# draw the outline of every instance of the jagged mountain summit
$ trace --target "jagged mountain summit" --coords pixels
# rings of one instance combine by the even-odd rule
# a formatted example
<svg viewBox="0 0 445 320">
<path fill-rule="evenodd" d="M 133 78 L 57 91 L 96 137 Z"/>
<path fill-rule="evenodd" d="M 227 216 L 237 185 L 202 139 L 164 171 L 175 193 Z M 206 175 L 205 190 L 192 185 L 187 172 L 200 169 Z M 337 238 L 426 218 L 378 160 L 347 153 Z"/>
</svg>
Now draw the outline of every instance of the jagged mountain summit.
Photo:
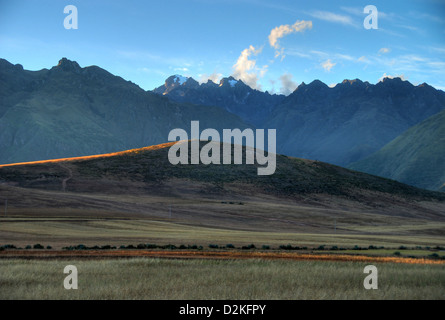
<svg viewBox="0 0 445 320">
<path fill-rule="evenodd" d="M 153 90 L 153 92 L 166 96 L 170 99 L 177 102 L 186 102 L 195 104 L 219 106 L 230 112 L 240 116 L 243 120 L 256 126 L 261 127 L 276 105 L 277 105 L 284 99 L 284 95 L 272 95 L 267 92 L 262 92 L 251 88 L 242 81 L 231 77 L 233 76 L 222 78 L 218 85 L 209 79 L 206 83 L 200 84 L 191 77 L 187 78 L 177 75 L 173 75 L 166 79 L 165 84 Z"/>
<path fill-rule="evenodd" d="M 185 89 L 183 88 L 195 89 L 199 87 L 199 83 L 197 81 L 190 77 L 184 77 L 180 75 L 172 75 L 166 79 L 164 86 L 159 87 L 159 88 L 154 90 L 154 92 L 159 94 L 166 95 L 175 90 L 176 89 L 180 88 Z M 164 89 L 159 89 L 162 88 Z"/>
</svg>

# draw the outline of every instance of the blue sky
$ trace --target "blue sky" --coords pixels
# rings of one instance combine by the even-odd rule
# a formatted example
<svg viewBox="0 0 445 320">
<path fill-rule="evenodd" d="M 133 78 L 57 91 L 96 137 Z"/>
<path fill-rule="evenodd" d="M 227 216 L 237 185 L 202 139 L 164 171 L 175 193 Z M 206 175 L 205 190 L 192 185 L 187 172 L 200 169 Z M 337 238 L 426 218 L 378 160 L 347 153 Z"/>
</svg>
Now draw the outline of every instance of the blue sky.
<svg viewBox="0 0 445 320">
<path fill-rule="evenodd" d="M 347 79 L 359 78 L 376 84 L 383 76 L 400 76 L 416 85 L 425 82 L 445 91 L 445 2 L 440 0 L 378 1 L 374 0 L 280 1 L 247 0 L 107 1 L 44 0 L 38 1 L 0 0 L 0 57 L 14 63 L 19 63 L 29 70 L 37 70 L 54 66 L 62 56 L 77 61 L 82 67 L 96 65 L 137 84 L 147 90 L 160 86 L 169 75 L 176 74 L 191 76 L 201 82 L 210 78 L 217 81 L 222 77 L 233 75 L 255 88 L 265 91 L 288 94 L 302 82 L 308 83 L 317 78 L 330 86 Z M 67 15 L 63 12 L 65 5 L 75 5 L 78 10 L 78 29 L 65 30 L 63 22 Z M 362 11 L 366 5 L 374 5 L 378 10 L 378 29 L 364 29 L 363 21 L 367 15 Z"/>
</svg>

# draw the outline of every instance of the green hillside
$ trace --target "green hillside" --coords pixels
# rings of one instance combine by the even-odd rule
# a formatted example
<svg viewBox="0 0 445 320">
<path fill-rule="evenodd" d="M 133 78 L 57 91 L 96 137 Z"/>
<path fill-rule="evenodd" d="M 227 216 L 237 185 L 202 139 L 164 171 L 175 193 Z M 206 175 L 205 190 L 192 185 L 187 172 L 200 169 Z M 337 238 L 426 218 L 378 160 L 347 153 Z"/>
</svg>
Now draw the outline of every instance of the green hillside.
<svg viewBox="0 0 445 320">
<path fill-rule="evenodd" d="M 409 129 L 377 152 L 370 156 L 349 166 L 349 168 L 397 180 L 404 183 L 427 189 L 444 191 L 445 175 L 445 110 L 431 117 L 417 125 Z"/>
</svg>

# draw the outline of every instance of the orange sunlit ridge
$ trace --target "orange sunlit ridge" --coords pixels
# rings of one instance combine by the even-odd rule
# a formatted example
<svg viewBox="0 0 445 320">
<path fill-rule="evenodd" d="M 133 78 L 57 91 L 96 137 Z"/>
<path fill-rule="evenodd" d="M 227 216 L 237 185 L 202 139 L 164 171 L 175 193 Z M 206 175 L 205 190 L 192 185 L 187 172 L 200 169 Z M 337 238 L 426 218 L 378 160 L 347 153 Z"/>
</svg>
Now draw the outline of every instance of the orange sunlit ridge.
<svg viewBox="0 0 445 320">
<path fill-rule="evenodd" d="M 173 142 L 165 143 L 146 147 L 117 152 L 111 153 L 102 154 L 86 156 L 76 157 L 64 158 L 45 160 L 25 162 L 14 163 L 10 164 L 6 164 L 0 165 L 0 168 L 4 167 L 15 166 L 34 164 L 42 164 L 51 163 L 66 162 L 84 160 L 113 157 L 114 156 L 120 156 L 129 154 L 142 152 L 156 150 L 169 147 L 178 142 L 176 141 Z"/>
</svg>

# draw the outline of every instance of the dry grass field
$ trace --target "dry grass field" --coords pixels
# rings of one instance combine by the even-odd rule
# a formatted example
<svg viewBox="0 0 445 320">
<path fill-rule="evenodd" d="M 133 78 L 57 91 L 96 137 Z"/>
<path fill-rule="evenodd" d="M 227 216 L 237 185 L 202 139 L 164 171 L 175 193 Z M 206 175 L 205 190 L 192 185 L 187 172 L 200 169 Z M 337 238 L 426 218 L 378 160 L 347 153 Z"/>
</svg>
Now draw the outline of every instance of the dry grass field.
<svg viewBox="0 0 445 320">
<path fill-rule="evenodd" d="M 95 219 L 66 217 L 68 218 L 0 218 L 0 244 L 11 244 L 24 248 L 28 245 L 40 244 L 57 249 L 67 246 L 82 244 L 89 246 L 102 246 L 106 245 L 117 246 L 143 243 L 184 245 L 201 245 L 205 247 L 210 244 L 216 244 L 222 246 L 229 244 L 240 246 L 254 244 L 258 247 L 265 245 L 273 247 L 290 244 L 295 246 L 314 248 L 324 245 L 327 249 L 333 246 L 342 247 L 351 249 L 355 246 L 364 247 L 375 246 L 396 249 L 402 245 L 409 248 L 445 246 L 445 239 L 440 236 L 426 234 L 409 235 L 410 226 L 398 227 L 399 233 L 380 234 L 377 227 L 375 232 L 359 233 L 344 233 L 276 232 L 240 230 L 201 226 L 193 226 L 176 222 L 144 219 Z M 437 224 L 433 226 L 425 224 L 425 230 L 444 228 L 444 224 Z"/>
<path fill-rule="evenodd" d="M 365 290 L 363 283 L 366 275 L 363 270 L 367 263 L 361 262 L 305 261 L 249 259 L 245 260 L 195 260 L 143 258 L 100 260 L 79 260 L 74 258 L 66 260 L 38 260 L 0 259 L 0 299 L 176 299 L 194 300 L 199 299 L 280 299 L 285 300 L 316 299 L 445 299 L 445 265 L 374 263 L 378 271 L 378 289 Z M 63 269 L 68 264 L 75 265 L 78 271 L 78 290 L 65 290 L 63 284 L 65 276 Z"/>
<path fill-rule="evenodd" d="M 239 246 L 250 244 L 276 246 L 290 244 L 297 246 L 317 247 L 321 245 L 351 248 L 356 245 L 361 247 L 382 246 L 391 248 L 425 246 L 445 246 L 445 219 L 436 213 L 440 211 L 443 204 L 438 202 L 418 201 L 404 211 L 388 212 L 388 208 L 361 207 L 356 202 L 344 200 L 341 204 L 332 203 L 329 207 L 324 203 L 330 198 L 333 203 L 339 199 L 326 195 L 308 196 L 304 201 L 253 194 L 249 196 L 233 197 L 226 194 L 204 195 L 194 192 L 174 196 L 150 194 L 115 194 L 68 192 L 24 188 L 0 185 L 0 194 L 8 198 L 7 214 L 0 216 L 0 244 L 13 244 L 20 248 L 38 243 L 58 249 L 65 246 L 81 244 L 92 246 L 112 245 L 116 246 L 143 243 L 186 245 L 198 244 L 204 246 L 213 243 L 221 245 L 232 244 Z M 178 181 L 172 181 L 168 186 L 180 188 Z M 424 208 L 426 215 L 417 213 Z M 203 187 L 194 182 L 193 187 Z"/>
</svg>

